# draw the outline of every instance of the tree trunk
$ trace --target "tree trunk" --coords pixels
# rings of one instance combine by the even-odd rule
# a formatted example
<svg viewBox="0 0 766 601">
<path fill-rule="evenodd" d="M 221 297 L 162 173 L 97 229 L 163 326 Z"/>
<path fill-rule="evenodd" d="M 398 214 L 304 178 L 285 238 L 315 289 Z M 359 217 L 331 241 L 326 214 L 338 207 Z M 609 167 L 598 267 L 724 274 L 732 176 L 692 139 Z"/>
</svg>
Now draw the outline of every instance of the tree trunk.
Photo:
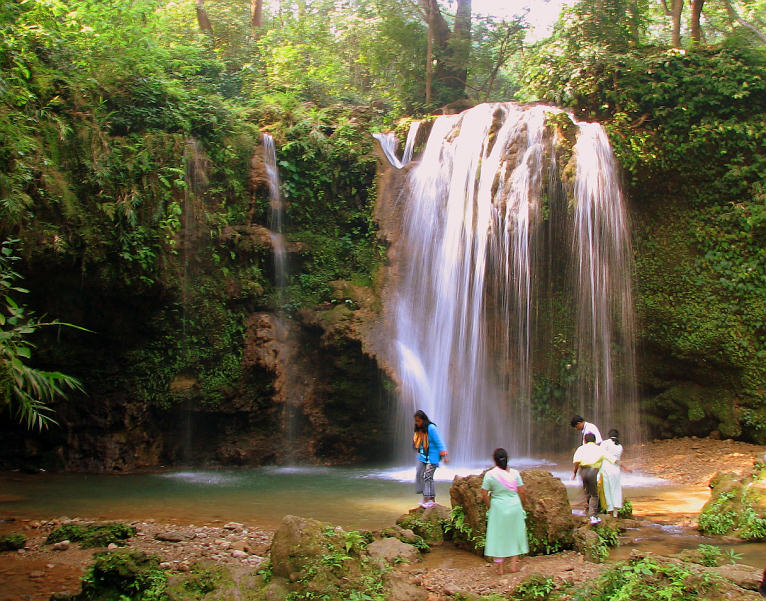
<svg viewBox="0 0 766 601">
<path fill-rule="evenodd" d="M 764 43 L 766 43 L 766 34 L 754 25 L 742 19 L 730 1 L 731 0 L 724 0 L 728 15 L 731 21 L 735 22 L 751 31 Z"/>
<path fill-rule="evenodd" d="M 204 6 L 204 0 L 195 0 L 196 14 L 199 27 L 202 32 L 208 35 L 213 36 L 213 29 L 210 21 Z"/>
<path fill-rule="evenodd" d="M 675 48 L 681 48 L 681 20 L 684 4 L 684 0 L 672 0 L 672 46 Z"/>
<path fill-rule="evenodd" d="M 431 6 L 429 2 L 427 9 L 427 22 L 428 26 L 427 41 L 426 74 L 426 82 L 425 101 L 427 106 L 431 105 L 432 97 L 433 62 L 433 39 L 434 37 L 432 23 Z"/>
<path fill-rule="evenodd" d="M 263 4 L 263 0 L 251 0 L 250 5 L 250 20 L 251 28 L 255 31 L 262 27 L 263 23 L 262 20 Z"/>
<path fill-rule="evenodd" d="M 706 0 L 691 0 L 691 38 L 693 43 L 697 45 L 701 43 L 701 28 L 700 23 L 704 2 Z"/>
</svg>

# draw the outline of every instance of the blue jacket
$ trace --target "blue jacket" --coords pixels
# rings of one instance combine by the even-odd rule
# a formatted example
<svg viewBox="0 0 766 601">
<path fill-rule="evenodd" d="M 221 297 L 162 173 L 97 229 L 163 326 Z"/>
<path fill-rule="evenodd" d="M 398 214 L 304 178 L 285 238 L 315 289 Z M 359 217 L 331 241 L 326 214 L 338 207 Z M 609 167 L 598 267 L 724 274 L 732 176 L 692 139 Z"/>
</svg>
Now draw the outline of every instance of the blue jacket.
<svg viewBox="0 0 766 601">
<path fill-rule="evenodd" d="M 418 459 L 423 463 L 437 465 L 438 467 L 441 458 L 440 453 L 447 450 L 446 446 L 440 435 L 437 426 L 431 423 L 427 429 L 429 443 L 428 456 L 426 456 L 422 444 L 418 450 Z"/>
</svg>

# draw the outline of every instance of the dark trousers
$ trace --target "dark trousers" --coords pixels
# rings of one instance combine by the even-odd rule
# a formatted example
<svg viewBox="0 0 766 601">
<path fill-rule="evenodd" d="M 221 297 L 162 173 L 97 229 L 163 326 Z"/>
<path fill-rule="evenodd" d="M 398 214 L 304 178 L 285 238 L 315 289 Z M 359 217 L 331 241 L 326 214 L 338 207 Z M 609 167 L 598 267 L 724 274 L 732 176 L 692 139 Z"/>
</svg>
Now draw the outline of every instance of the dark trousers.
<svg viewBox="0 0 766 601">
<path fill-rule="evenodd" d="M 580 472 L 584 491 L 586 499 L 587 514 L 592 517 L 598 515 L 599 504 L 598 483 L 597 481 L 599 469 L 592 467 L 581 467 Z"/>
</svg>

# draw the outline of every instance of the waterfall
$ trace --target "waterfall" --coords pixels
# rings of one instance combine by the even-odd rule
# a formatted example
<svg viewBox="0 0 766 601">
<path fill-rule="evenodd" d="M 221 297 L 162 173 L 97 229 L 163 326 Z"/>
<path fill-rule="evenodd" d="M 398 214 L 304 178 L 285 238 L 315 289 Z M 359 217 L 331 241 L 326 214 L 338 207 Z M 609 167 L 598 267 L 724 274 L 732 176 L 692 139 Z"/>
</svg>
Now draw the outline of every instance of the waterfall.
<svg viewBox="0 0 766 601">
<path fill-rule="evenodd" d="M 373 136 L 380 144 L 382 150 L 389 162 L 398 169 L 400 169 L 407 165 L 411 160 L 420 125 L 420 121 L 412 121 L 409 128 L 402 159 L 398 158 L 396 152 L 398 141 L 394 132 L 380 133 L 374 133 Z"/>
<path fill-rule="evenodd" d="M 284 301 L 284 291 L 287 284 L 287 254 L 283 231 L 284 221 L 284 204 L 280 190 L 280 182 L 275 147 L 273 138 L 270 134 L 262 133 L 263 142 L 264 164 L 268 180 L 269 196 L 269 205 L 268 218 L 270 234 L 273 249 L 276 298 L 278 306 L 281 307 Z"/>
<path fill-rule="evenodd" d="M 550 116 L 564 116 L 559 108 L 506 104 L 481 104 L 459 115 L 440 116 L 433 123 L 425 147 L 410 169 L 397 171 L 390 193 L 379 201 L 398 207 L 399 231 L 391 238 L 392 282 L 384 302 L 392 339 L 390 352 L 405 418 L 421 407 L 446 435 L 453 458 L 458 464 L 486 463 L 492 449 L 501 445 L 519 455 L 569 448 L 571 412 L 579 412 L 605 429 L 616 427 L 629 436 L 636 431 L 630 240 L 616 162 L 601 126 L 575 122 L 577 143 L 568 143 L 548 122 Z M 386 158 L 398 169 L 394 145 L 388 137 L 378 136 Z M 558 390 L 542 385 L 569 368 L 576 377 L 563 379 Z M 577 167 L 562 163 L 571 159 Z"/>
</svg>

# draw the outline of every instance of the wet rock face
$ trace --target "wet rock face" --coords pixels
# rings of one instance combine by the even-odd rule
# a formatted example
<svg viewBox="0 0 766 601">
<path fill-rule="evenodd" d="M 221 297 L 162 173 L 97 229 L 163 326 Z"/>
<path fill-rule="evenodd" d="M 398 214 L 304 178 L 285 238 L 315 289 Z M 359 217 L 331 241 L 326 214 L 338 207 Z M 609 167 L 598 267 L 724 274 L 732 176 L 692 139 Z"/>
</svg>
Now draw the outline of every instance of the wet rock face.
<svg viewBox="0 0 766 601">
<path fill-rule="evenodd" d="M 453 508 L 462 507 L 463 527 L 456 523 L 452 525 L 453 540 L 457 546 L 483 556 L 483 542 L 486 538 L 487 508 L 483 503 L 481 489 L 484 473 L 477 475 L 472 475 L 465 477 L 456 477 L 450 489 L 450 497 Z"/>
</svg>

